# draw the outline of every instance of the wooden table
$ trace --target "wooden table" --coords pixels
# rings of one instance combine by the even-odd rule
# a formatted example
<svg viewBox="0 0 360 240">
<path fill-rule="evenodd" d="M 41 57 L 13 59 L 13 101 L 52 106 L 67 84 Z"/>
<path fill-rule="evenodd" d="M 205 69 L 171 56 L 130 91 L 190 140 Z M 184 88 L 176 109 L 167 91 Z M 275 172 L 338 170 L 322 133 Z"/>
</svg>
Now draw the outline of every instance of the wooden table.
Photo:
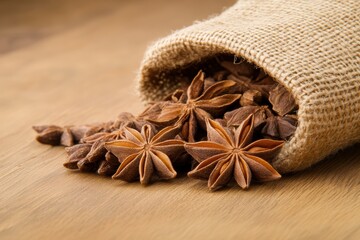
<svg viewBox="0 0 360 240">
<path fill-rule="evenodd" d="M 147 45 L 179 28 L 215 13 L 232 4 L 233 0 L 170 1 L 162 0 L 149 1 L 141 0 L 136 1 L 38 0 L 20 1 L 9 0 L 0 2 L 0 151 L 0 239 L 220 239 L 360 239 L 360 152 L 360 144 L 344 150 L 308 170 L 285 177 L 279 181 L 261 185 L 253 185 L 249 191 L 242 191 L 236 186 L 213 193 L 207 191 L 206 182 L 188 179 L 184 175 L 170 182 L 159 182 L 143 188 L 138 182 L 129 184 L 92 174 L 75 173 L 63 168 L 62 163 L 66 157 L 63 148 L 41 145 L 35 141 L 31 125 L 53 123 L 60 125 L 88 123 L 113 119 L 122 111 L 140 112 L 143 107 L 136 93 L 134 78 Z"/>
</svg>

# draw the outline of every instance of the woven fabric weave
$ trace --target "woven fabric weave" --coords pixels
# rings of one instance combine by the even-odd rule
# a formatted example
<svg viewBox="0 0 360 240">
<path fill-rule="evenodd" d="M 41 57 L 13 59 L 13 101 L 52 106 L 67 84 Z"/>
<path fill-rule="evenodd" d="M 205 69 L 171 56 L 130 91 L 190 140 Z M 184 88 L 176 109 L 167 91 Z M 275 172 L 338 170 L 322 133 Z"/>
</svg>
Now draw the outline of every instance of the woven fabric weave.
<svg viewBox="0 0 360 240">
<path fill-rule="evenodd" d="M 301 0 L 297 1 L 279 0 L 241 0 L 218 16 L 177 31 L 153 44 L 146 53 L 138 77 L 140 90 L 147 99 L 158 99 L 176 86 L 178 79 L 170 74 L 174 69 L 182 69 L 186 66 L 200 62 L 209 57 L 224 53 L 233 54 L 243 58 L 261 68 L 291 92 L 299 106 L 298 114 L 299 123 L 295 134 L 284 146 L 281 152 L 273 164 L 276 169 L 283 173 L 304 169 L 345 147 L 360 141 L 360 0 Z"/>
</svg>

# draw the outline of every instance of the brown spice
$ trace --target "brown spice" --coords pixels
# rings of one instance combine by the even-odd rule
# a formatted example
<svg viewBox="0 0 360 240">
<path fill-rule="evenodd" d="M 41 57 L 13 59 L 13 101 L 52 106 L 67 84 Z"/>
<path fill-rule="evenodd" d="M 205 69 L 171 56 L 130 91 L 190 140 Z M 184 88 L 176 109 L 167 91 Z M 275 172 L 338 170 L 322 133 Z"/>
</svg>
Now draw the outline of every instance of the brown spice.
<svg viewBox="0 0 360 240">
<path fill-rule="evenodd" d="M 284 116 L 284 115 L 289 113 L 297 108 L 297 106 L 294 99 L 290 93 L 283 86 L 279 85 L 277 87 L 270 91 L 269 100 L 272 105 L 273 110 L 279 114 L 280 116 Z"/>
<path fill-rule="evenodd" d="M 172 161 L 185 150 L 183 149 L 184 141 L 174 138 L 179 132 L 179 126 L 165 128 L 155 134 L 153 128 L 149 125 L 144 125 L 141 130 L 141 132 L 131 128 L 125 128 L 125 139 L 106 143 L 105 147 L 108 150 L 118 158 L 121 164 L 113 176 L 114 179 L 119 179 L 130 182 L 139 179 L 142 184 L 148 184 L 150 181 L 154 173 L 161 179 L 169 179 L 174 178 L 177 174 L 172 165 Z"/>
<path fill-rule="evenodd" d="M 204 69 L 210 73 L 206 76 L 204 71 L 199 71 L 188 86 L 184 85 L 160 101 L 150 103 L 146 109 L 136 117 L 126 112 L 122 113 L 113 121 L 101 123 L 62 127 L 54 125 L 46 125 L 32 127 L 38 134 L 36 138 L 40 143 L 67 146 L 68 160 L 63 164 L 66 168 L 92 172 L 126 181 L 133 181 L 139 179 L 141 183 L 148 184 L 155 175 L 161 179 L 175 178 L 177 169 L 181 171 L 191 166 L 189 177 L 207 179 L 210 190 L 216 190 L 226 185 L 233 178 L 241 188 L 248 188 L 252 179 L 260 181 L 267 181 L 279 178 L 280 174 L 271 166 L 271 162 L 283 145 L 283 140 L 289 140 L 293 135 L 297 127 L 296 103 L 291 94 L 263 71 L 245 61 L 233 62 L 226 57 L 216 59 L 217 64 Z M 188 79 L 183 74 L 181 78 Z"/>
<path fill-rule="evenodd" d="M 284 141 L 279 141 L 267 139 L 261 139 L 253 142 L 254 120 L 253 114 L 251 115 L 235 130 L 226 129 L 216 122 L 211 120 L 207 120 L 207 127 L 208 141 L 203 141 L 195 143 L 189 143 L 185 144 L 186 151 L 196 160 L 200 162 L 198 166 L 188 174 L 190 177 L 204 179 L 208 179 L 208 187 L 212 190 L 216 190 L 226 185 L 233 177 L 241 188 L 249 188 L 252 176 L 259 181 L 268 181 L 280 178 L 281 176 L 269 163 L 281 148 Z"/>
<path fill-rule="evenodd" d="M 204 129 L 206 119 L 218 116 L 224 112 L 228 106 L 232 104 L 239 99 L 240 94 L 222 94 L 228 89 L 235 85 L 235 82 L 231 81 L 223 81 L 215 83 L 205 90 L 204 87 L 204 74 L 201 70 L 195 77 L 188 88 L 185 99 L 180 97 L 178 102 L 168 104 L 163 106 L 162 111 L 156 119 L 147 118 L 151 122 L 158 125 L 167 126 L 175 124 L 179 124 L 182 128 L 181 132 L 183 139 L 192 142 L 196 141 L 196 134 L 199 127 Z"/>
<path fill-rule="evenodd" d="M 240 99 L 240 105 L 244 107 L 245 106 L 256 106 L 261 104 L 262 99 L 262 95 L 260 91 L 253 89 L 251 89 L 244 92 Z"/>
</svg>

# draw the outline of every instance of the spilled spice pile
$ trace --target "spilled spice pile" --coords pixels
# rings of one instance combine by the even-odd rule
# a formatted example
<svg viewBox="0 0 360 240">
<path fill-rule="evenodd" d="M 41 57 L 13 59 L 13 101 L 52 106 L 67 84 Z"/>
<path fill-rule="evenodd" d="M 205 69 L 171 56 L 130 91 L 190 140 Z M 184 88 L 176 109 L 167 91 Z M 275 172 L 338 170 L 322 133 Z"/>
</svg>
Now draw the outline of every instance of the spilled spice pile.
<svg viewBox="0 0 360 240">
<path fill-rule="evenodd" d="M 175 178 L 178 171 L 188 171 L 188 177 L 207 180 L 209 189 L 214 190 L 220 189 L 233 180 L 243 189 L 248 188 L 252 180 L 260 182 L 275 180 L 282 176 L 270 165 L 283 145 L 294 133 L 297 123 L 297 106 L 291 94 L 263 71 L 244 61 L 237 63 L 226 58 L 221 58 L 217 60 L 217 65 L 209 70 L 199 71 L 189 84 L 175 91 L 161 101 L 152 102 L 140 115 L 136 116 L 126 112 L 120 114 L 116 120 L 102 123 L 63 127 L 51 125 L 33 127 L 38 134 L 36 138 L 41 144 L 64 145 L 69 159 L 63 164 L 66 168 L 92 172 L 129 182 L 139 180 L 143 185 L 158 180 Z"/>
</svg>

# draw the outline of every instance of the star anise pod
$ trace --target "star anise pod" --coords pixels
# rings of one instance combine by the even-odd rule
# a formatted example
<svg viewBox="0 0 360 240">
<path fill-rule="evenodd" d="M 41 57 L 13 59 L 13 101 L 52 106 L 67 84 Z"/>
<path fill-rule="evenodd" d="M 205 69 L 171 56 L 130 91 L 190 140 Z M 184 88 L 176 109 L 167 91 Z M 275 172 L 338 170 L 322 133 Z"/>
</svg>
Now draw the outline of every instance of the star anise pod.
<svg viewBox="0 0 360 240">
<path fill-rule="evenodd" d="M 105 147 L 105 143 L 118 140 L 124 138 L 124 128 L 127 127 L 137 128 L 135 129 L 141 128 L 144 123 L 143 121 L 139 120 L 130 113 L 124 112 L 119 115 L 117 119 L 111 127 L 115 131 L 109 132 L 100 132 L 84 138 L 82 140 L 83 143 L 91 144 L 91 148 L 86 156 L 87 161 L 90 163 L 100 163 L 100 166 L 97 172 L 101 175 L 112 175 L 116 170 L 120 163 L 117 161 L 110 161 L 106 158 L 108 151 Z"/>
<path fill-rule="evenodd" d="M 214 83 L 217 81 L 217 82 L 219 81 L 226 80 L 228 75 L 229 75 L 229 72 L 226 70 L 221 70 L 216 72 L 215 72 L 212 77 L 215 82 Z"/>
<path fill-rule="evenodd" d="M 261 92 L 257 90 L 252 89 L 244 92 L 240 99 L 240 105 L 243 106 L 255 106 L 260 105 L 260 104 L 262 100 L 262 96 Z"/>
<path fill-rule="evenodd" d="M 130 113 L 126 112 L 121 112 L 118 116 L 116 120 L 110 124 L 107 128 L 103 128 L 102 131 L 97 132 L 87 136 L 85 136 L 81 139 L 81 143 L 88 143 L 93 144 L 98 141 L 103 139 L 104 138 L 108 138 L 107 140 L 111 141 L 114 140 L 119 139 L 122 134 L 124 127 L 131 127 L 137 129 L 141 129 L 141 128 L 146 122 L 138 117 L 136 117 Z"/>
<path fill-rule="evenodd" d="M 204 79 L 204 90 L 208 89 L 210 87 L 214 84 L 216 83 L 215 79 L 210 77 L 208 77 Z"/>
<path fill-rule="evenodd" d="M 39 126 L 33 126 L 33 128 L 38 134 L 36 138 L 36 140 L 43 144 L 48 144 L 54 146 L 62 145 L 63 146 L 71 146 L 78 142 L 79 142 L 80 138 L 78 138 L 78 128 L 77 128 L 73 126 L 68 126 L 62 127 L 54 125 L 43 125 Z"/>
<path fill-rule="evenodd" d="M 104 122 L 89 124 L 72 126 L 71 125 L 70 130 L 75 140 L 74 143 L 82 142 L 81 141 L 84 137 L 88 137 L 100 132 L 104 132 L 111 131 L 111 126 L 115 123 L 112 121 L 108 121 L 110 122 Z"/>
<path fill-rule="evenodd" d="M 279 138 L 284 140 L 288 140 L 294 133 L 296 129 L 297 122 L 296 118 L 290 115 L 287 115 L 283 117 L 279 116 L 272 116 L 268 118 L 264 121 L 264 125 L 261 130 L 261 132 L 264 136 L 268 136 L 272 138 Z"/>
<path fill-rule="evenodd" d="M 180 100 L 183 96 L 184 98 L 184 91 L 186 91 L 186 89 L 176 89 L 176 90 L 164 98 L 164 101 L 159 101 L 162 102 L 170 101 L 173 102 L 178 102 L 182 100 Z"/>
<path fill-rule="evenodd" d="M 284 87 L 280 85 L 277 85 L 277 87 L 270 91 L 269 100 L 272 105 L 272 109 L 276 112 L 281 116 L 283 116 L 291 112 L 297 108 L 297 104 L 296 104 L 295 100 L 289 91 Z"/>
<path fill-rule="evenodd" d="M 92 171 L 96 171 L 97 167 L 96 163 L 90 163 L 86 157 L 89 152 L 91 148 L 91 144 L 86 144 L 80 143 L 82 144 L 77 144 L 73 146 L 65 148 L 65 150 L 68 155 L 68 161 L 63 164 L 65 168 L 72 169 L 78 169 L 81 171 L 86 171 L 84 172 Z"/>
<path fill-rule="evenodd" d="M 261 139 L 251 143 L 254 127 L 254 118 L 251 114 L 237 129 L 230 130 L 223 127 L 218 123 L 210 119 L 207 120 L 207 129 L 208 141 L 204 141 L 193 143 L 189 143 L 185 144 L 186 151 L 196 160 L 201 163 L 194 169 L 188 173 L 189 177 L 204 179 L 208 179 L 208 187 L 212 190 L 216 190 L 226 185 L 233 177 L 239 186 L 244 189 L 249 187 L 252 177 L 258 181 L 271 181 L 279 178 L 282 176 L 268 163 L 276 156 L 285 141 L 281 141 L 266 139 Z"/>
<path fill-rule="evenodd" d="M 230 80 L 218 82 L 212 85 L 205 90 L 204 87 L 204 74 L 201 70 L 195 77 L 188 88 L 186 93 L 186 97 L 179 99 L 179 101 L 174 103 L 170 103 L 164 106 L 159 116 L 155 119 L 149 119 L 149 121 L 159 125 L 163 125 L 167 126 L 175 124 L 180 124 L 182 127 L 181 134 L 184 139 L 194 143 L 196 137 L 195 137 L 198 127 L 205 129 L 205 120 L 208 118 L 216 117 L 225 111 L 227 107 L 234 103 L 242 95 L 238 94 L 224 94 L 228 89 L 235 85 L 235 82 Z"/>
<path fill-rule="evenodd" d="M 227 79 L 233 80 L 237 82 L 235 89 L 241 93 L 242 93 L 248 90 L 256 90 L 260 92 L 264 97 L 268 97 L 271 90 L 276 86 L 276 82 L 262 70 L 254 67 L 253 65 L 244 61 L 237 63 L 232 62 L 228 61 L 220 61 L 219 64 L 231 73 L 227 76 Z"/>
<path fill-rule="evenodd" d="M 112 156 L 109 152 L 105 153 L 103 159 L 95 161 L 89 161 L 89 154 L 93 146 L 92 144 L 85 143 L 81 143 L 70 147 L 65 148 L 68 157 L 67 161 L 63 164 L 65 168 L 72 169 L 77 169 L 83 172 L 93 172 L 97 171 L 98 175 L 104 175 L 108 176 L 114 174 L 116 170 L 120 164 L 117 158 Z"/>
<path fill-rule="evenodd" d="M 106 149 L 116 156 L 121 164 L 113 176 L 114 179 L 120 179 L 129 182 L 139 179 L 142 184 L 148 184 L 150 181 L 153 175 L 157 175 L 160 179 L 168 179 L 175 178 L 177 174 L 172 165 L 172 161 L 184 151 L 184 141 L 174 138 L 179 132 L 179 126 L 167 127 L 156 133 L 151 126 L 147 124 L 142 127 L 141 132 L 131 128 L 126 127 L 124 131 L 125 135 L 125 139 L 106 143 L 105 145 Z"/>
<path fill-rule="evenodd" d="M 267 106 L 244 106 L 246 107 L 241 107 L 232 111 L 228 112 L 224 114 L 224 118 L 226 121 L 228 126 L 237 126 L 241 125 L 243 121 L 251 115 L 253 114 L 254 116 L 254 128 L 256 128 L 265 121 L 268 117 L 273 116 L 273 115 Z"/>
<path fill-rule="evenodd" d="M 39 126 L 33 126 L 33 129 L 39 134 L 36 136 L 36 140 L 41 143 L 45 144 L 54 145 L 52 146 L 60 145 L 63 132 L 63 128 L 55 125 L 43 125 Z"/>
<path fill-rule="evenodd" d="M 269 96 L 269 92 L 276 87 L 276 83 L 273 79 L 273 78 L 266 74 L 264 71 L 260 70 L 259 71 L 259 72 L 255 79 L 253 79 L 250 83 L 251 89 L 254 89 L 260 91 L 262 95 L 268 98 Z"/>
<path fill-rule="evenodd" d="M 117 158 L 117 157 L 108 151 L 107 151 L 105 155 L 105 160 L 102 160 L 100 164 L 98 170 L 97 168 L 97 173 L 100 175 L 107 176 L 111 176 L 115 173 L 118 168 L 120 164 L 120 163 Z"/>
<path fill-rule="evenodd" d="M 106 148 L 105 147 L 105 143 L 108 142 L 118 140 L 123 138 L 124 131 L 122 127 L 121 129 L 109 133 L 102 133 L 101 132 L 101 137 L 99 132 L 98 134 L 98 139 L 92 143 L 91 148 L 89 152 L 86 157 L 89 162 L 94 163 L 100 163 L 106 161 L 106 155 L 108 152 Z M 119 163 L 115 164 L 109 164 L 114 167 L 113 169 L 114 171 L 118 168 Z M 100 172 L 104 172 L 101 169 Z M 102 166 L 105 164 L 104 162 Z M 110 174 L 106 174 L 104 175 L 108 175 Z"/>
<path fill-rule="evenodd" d="M 85 137 L 90 136 L 96 133 L 101 132 L 108 131 L 113 124 L 113 122 L 107 122 L 101 123 L 82 125 L 76 126 L 66 126 L 62 127 L 54 125 L 49 125 L 33 126 L 33 128 L 38 134 L 36 138 L 40 143 L 47 144 L 55 146 L 59 145 L 66 146 L 72 146 L 77 143 L 81 142 L 81 139 Z"/>
<path fill-rule="evenodd" d="M 145 121 L 148 119 L 156 119 L 161 112 L 164 106 L 168 104 L 170 100 L 166 101 L 163 101 L 153 102 L 148 105 L 143 112 L 138 115 L 137 118 L 137 119 L 141 119 Z"/>
<path fill-rule="evenodd" d="M 82 138 L 81 143 L 74 146 L 66 149 L 68 156 L 68 161 L 63 165 L 66 167 L 72 169 L 78 169 L 81 171 L 93 171 L 97 170 L 98 174 L 103 175 L 113 175 L 120 164 L 115 156 L 116 161 L 114 161 L 114 157 L 109 153 L 105 147 L 105 143 L 110 141 L 114 141 L 123 138 L 124 132 L 123 133 L 124 127 L 141 127 L 142 123 L 135 118 L 132 114 L 125 112 L 120 114 L 116 120 L 110 124 L 107 124 L 107 128 L 103 128 L 101 132 L 98 132 L 88 136 Z M 117 129 L 110 132 L 108 132 L 112 129 Z"/>
<path fill-rule="evenodd" d="M 132 114 L 128 112 L 123 112 L 118 115 L 116 120 L 110 125 L 106 132 L 110 132 L 108 133 L 118 130 L 120 130 L 125 126 L 133 127 L 137 129 L 140 129 L 145 123 L 144 119 L 138 116 L 136 117 Z"/>
<path fill-rule="evenodd" d="M 237 85 L 236 86 L 237 91 L 241 93 L 245 92 L 249 90 L 256 90 L 260 92 L 262 96 L 266 97 L 267 99 L 269 96 L 269 92 L 276 86 L 276 82 L 274 82 L 270 76 L 266 76 L 266 77 L 260 80 L 253 80 L 253 79 L 241 76 L 242 77 L 237 77 L 233 75 L 229 75 L 228 79 L 235 81 L 236 81 Z"/>
<path fill-rule="evenodd" d="M 245 61 L 242 61 L 238 63 L 234 63 L 234 61 L 220 61 L 219 63 L 223 68 L 227 70 L 232 74 L 237 77 L 242 77 L 242 76 L 246 77 L 251 78 L 255 75 L 256 71 L 256 68 L 251 64 Z"/>
<path fill-rule="evenodd" d="M 71 126 L 67 128 L 70 130 L 70 131 L 74 141 L 74 144 L 83 142 L 81 139 L 86 138 L 98 133 L 109 132 L 110 132 L 117 129 L 117 123 L 119 120 L 118 118 L 117 120 L 97 123 L 88 124 Z"/>
</svg>

